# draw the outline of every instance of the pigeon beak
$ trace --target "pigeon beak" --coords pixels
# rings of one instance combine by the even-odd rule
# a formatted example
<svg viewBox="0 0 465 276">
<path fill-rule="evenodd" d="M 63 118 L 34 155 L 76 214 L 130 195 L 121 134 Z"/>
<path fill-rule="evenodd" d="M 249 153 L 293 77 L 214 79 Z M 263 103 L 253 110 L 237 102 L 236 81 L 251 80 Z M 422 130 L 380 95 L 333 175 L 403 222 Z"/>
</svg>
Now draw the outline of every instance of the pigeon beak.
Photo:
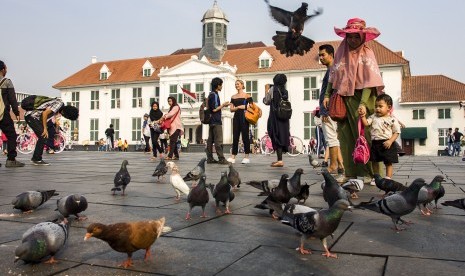
<svg viewBox="0 0 465 276">
<path fill-rule="evenodd" d="M 92 233 L 86 233 L 84 239 L 85 240 L 87 240 L 92 237 Z"/>
</svg>

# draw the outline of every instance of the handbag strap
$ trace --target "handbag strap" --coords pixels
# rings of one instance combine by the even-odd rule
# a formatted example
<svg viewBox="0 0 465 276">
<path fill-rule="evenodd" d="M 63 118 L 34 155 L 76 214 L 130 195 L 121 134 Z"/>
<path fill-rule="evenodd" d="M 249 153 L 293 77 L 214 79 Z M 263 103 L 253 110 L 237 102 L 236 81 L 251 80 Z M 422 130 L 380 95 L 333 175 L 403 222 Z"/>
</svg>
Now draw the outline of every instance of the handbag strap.
<svg viewBox="0 0 465 276">
<path fill-rule="evenodd" d="M 364 136 L 365 130 L 364 131 L 364 126 L 363 126 L 361 117 L 359 117 L 358 123 L 358 127 L 359 137 L 362 136 Z"/>
</svg>

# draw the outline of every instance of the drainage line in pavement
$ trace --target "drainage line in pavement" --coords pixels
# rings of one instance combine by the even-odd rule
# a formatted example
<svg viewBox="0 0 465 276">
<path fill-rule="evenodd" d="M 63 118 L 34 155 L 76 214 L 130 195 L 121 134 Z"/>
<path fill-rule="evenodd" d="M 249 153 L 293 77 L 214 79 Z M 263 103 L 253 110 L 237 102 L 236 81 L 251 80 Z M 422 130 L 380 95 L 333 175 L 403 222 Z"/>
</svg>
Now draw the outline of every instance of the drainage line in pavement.
<svg viewBox="0 0 465 276">
<path fill-rule="evenodd" d="M 239 261 L 255 251 L 262 246 L 260 245 L 258 246 L 247 253 L 235 261 L 233 262 L 229 265 L 225 267 L 213 275 L 216 275 L 220 273 L 228 268 Z"/>
</svg>

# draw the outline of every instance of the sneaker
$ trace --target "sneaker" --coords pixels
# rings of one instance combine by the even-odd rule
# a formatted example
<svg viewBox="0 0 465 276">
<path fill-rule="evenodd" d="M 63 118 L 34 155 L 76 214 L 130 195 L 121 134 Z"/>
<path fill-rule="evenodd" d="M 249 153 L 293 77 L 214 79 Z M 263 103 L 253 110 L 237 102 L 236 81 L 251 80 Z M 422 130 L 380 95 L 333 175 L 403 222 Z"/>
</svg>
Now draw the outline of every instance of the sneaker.
<svg viewBox="0 0 465 276">
<path fill-rule="evenodd" d="M 249 158 L 245 158 L 240 162 L 243 164 L 249 164 L 250 163 L 250 159 Z"/>
<path fill-rule="evenodd" d="M 220 159 L 218 162 L 218 164 L 225 165 L 229 165 L 229 162 L 225 159 Z"/>
<path fill-rule="evenodd" d="M 233 158 L 228 158 L 227 161 L 233 164 L 235 163 L 235 159 Z"/>
<path fill-rule="evenodd" d="M 324 167 L 322 168 L 327 167 L 328 167 L 328 162 L 324 161 L 321 163 L 321 167 Z"/>
<path fill-rule="evenodd" d="M 33 165 L 44 166 L 46 166 L 50 165 L 50 164 L 42 160 L 38 161 L 32 161 L 33 163 Z"/>
<path fill-rule="evenodd" d="M 341 174 L 343 175 L 339 175 L 334 179 L 339 183 L 345 183 L 348 179 L 345 175 Z"/>
<path fill-rule="evenodd" d="M 5 166 L 7 168 L 20 167 L 24 167 L 25 165 L 25 164 L 19 161 L 15 160 L 7 160 Z"/>
<path fill-rule="evenodd" d="M 56 152 L 52 149 L 51 149 L 47 152 L 50 154 L 54 154 Z"/>
<path fill-rule="evenodd" d="M 375 179 L 373 178 L 370 182 L 371 187 L 372 186 L 376 186 Z"/>
<path fill-rule="evenodd" d="M 209 159 L 208 161 L 207 159 L 207 164 L 214 164 L 218 163 L 218 160 L 213 159 Z"/>
</svg>

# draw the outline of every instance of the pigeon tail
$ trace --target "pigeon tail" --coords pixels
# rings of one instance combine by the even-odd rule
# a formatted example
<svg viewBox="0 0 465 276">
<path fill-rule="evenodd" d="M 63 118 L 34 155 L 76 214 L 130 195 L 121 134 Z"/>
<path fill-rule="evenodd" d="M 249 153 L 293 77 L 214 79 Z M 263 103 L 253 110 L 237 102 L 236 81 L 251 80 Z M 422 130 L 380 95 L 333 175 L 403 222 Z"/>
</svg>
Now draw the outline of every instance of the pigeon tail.
<svg viewBox="0 0 465 276">
<path fill-rule="evenodd" d="M 112 188 L 111 191 L 121 191 L 121 188 L 115 187 L 116 188 Z"/>
</svg>

